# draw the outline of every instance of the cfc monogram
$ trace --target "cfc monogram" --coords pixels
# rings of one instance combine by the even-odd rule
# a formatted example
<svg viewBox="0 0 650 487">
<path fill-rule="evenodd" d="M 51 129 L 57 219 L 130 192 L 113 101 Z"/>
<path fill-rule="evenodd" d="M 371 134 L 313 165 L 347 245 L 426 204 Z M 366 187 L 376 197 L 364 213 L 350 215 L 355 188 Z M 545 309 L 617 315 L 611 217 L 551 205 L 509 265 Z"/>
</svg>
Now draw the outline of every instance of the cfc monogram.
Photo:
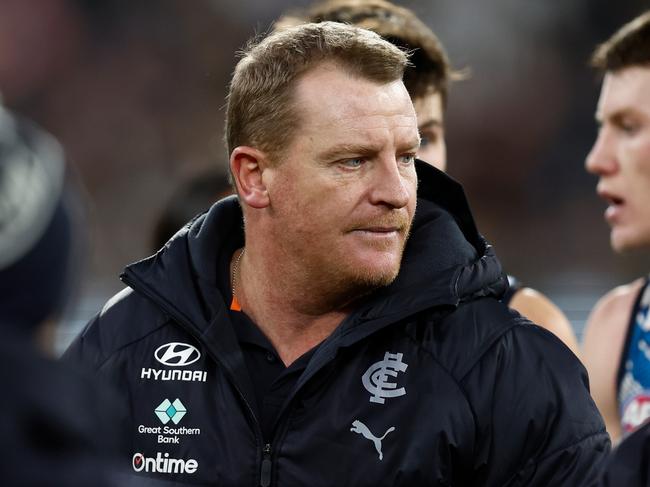
<svg viewBox="0 0 650 487">
<path fill-rule="evenodd" d="M 386 352 L 383 360 L 375 363 L 365 372 L 362 378 L 363 385 L 372 395 L 368 401 L 380 404 L 385 404 L 385 398 L 393 398 L 406 395 L 406 390 L 404 387 L 398 388 L 396 383 L 390 382 L 389 376 L 395 378 L 399 372 L 406 372 L 408 365 L 402 361 L 403 353 L 398 353 L 394 354 Z"/>
</svg>

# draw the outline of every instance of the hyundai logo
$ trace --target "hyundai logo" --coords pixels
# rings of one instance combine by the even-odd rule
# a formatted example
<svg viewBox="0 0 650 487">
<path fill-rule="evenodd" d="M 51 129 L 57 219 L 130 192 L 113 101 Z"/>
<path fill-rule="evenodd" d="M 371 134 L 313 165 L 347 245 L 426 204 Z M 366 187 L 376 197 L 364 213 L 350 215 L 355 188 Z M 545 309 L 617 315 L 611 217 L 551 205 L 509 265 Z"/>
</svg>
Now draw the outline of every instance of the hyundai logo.
<svg viewBox="0 0 650 487">
<path fill-rule="evenodd" d="M 191 345 L 185 343 L 175 342 L 168 343 L 157 348 L 154 355 L 157 361 L 165 365 L 170 366 L 183 367 L 191 364 L 199 360 L 201 354 L 198 349 Z"/>
</svg>

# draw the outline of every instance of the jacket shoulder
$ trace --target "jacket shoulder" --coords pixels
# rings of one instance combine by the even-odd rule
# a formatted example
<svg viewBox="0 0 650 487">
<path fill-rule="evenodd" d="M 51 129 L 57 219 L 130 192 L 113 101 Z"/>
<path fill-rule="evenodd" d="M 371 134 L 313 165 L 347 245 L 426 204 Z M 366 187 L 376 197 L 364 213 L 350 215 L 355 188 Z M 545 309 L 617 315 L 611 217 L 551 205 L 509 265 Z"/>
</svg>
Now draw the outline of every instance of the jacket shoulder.
<svg viewBox="0 0 650 487">
<path fill-rule="evenodd" d="M 566 345 L 549 331 L 532 323 L 500 303 L 496 301 L 472 304 L 455 319 L 459 334 L 464 334 L 472 355 L 455 368 L 454 372 L 475 415 L 479 440 L 476 451 L 479 470 L 490 485 L 497 480 L 496 484 L 535 485 L 559 485 L 558 479 L 593 479 L 598 476 L 609 447 L 609 442 L 602 419 L 589 393 L 587 374 L 582 364 Z"/>
<path fill-rule="evenodd" d="M 513 328 L 527 322 L 517 313 L 511 310 L 507 306 L 493 298 L 489 297 L 462 303 L 453 311 L 445 316 L 441 321 L 430 328 L 432 336 L 424 340 L 426 346 L 431 348 L 438 361 L 459 381 L 489 352 L 499 340 Z"/>
<path fill-rule="evenodd" d="M 82 363 L 94 370 L 100 369 L 114 354 L 149 335 L 169 322 L 170 318 L 148 299 L 135 292 L 130 288 L 125 288 L 110 299 L 73 342 L 63 356 L 63 360 Z"/>
</svg>

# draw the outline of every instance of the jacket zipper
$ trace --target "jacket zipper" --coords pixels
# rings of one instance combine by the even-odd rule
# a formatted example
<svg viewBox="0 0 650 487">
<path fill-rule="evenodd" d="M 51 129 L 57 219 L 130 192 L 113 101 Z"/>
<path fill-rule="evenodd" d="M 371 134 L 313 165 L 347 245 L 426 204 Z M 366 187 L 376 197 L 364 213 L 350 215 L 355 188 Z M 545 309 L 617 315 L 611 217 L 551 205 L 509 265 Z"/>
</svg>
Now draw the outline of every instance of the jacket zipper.
<svg viewBox="0 0 650 487">
<path fill-rule="evenodd" d="M 260 487 L 269 487 L 271 480 L 272 463 L 271 458 L 271 443 L 266 443 L 263 448 L 263 458 L 261 466 L 260 477 Z"/>
<path fill-rule="evenodd" d="M 221 365 L 231 384 L 237 392 L 242 401 L 246 407 L 246 410 L 254 425 L 256 439 L 258 445 L 263 443 L 264 439 L 261 427 L 252 408 L 236 382 L 227 368 Z M 260 487 L 267 487 L 270 485 L 271 475 L 271 444 L 265 443 L 262 450 L 263 456 L 260 471 Z M 155 296 L 135 284 L 125 272 L 120 277 L 122 281 L 137 292 L 142 294 L 163 309 L 169 312 L 167 306 L 157 300 Z M 168 313 L 173 316 L 175 320 L 182 324 L 187 332 L 191 334 L 195 339 L 201 343 L 202 341 L 196 334 L 192 332 L 192 328 L 185 320 L 173 313 Z M 212 356 L 217 363 L 220 363 L 217 357 Z"/>
</svg>

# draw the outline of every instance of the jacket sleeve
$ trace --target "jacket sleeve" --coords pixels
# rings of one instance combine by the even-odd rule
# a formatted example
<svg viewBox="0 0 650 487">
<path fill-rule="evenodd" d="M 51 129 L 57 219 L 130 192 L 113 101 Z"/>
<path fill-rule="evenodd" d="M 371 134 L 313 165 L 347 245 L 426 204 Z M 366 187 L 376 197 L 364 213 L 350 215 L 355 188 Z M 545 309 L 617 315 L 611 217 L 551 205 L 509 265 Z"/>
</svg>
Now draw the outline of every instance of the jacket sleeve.
<svg viewBox="0 0 650 487">
<path fill-rule="evenodd" d="M 476 485 L 495 486 L 522 486 L 535 487 L 595 485 L 601 474 L 611 445 L 602 419 L 590 396 L 587 374 L 583 366 L 570 350 L 549 332 L 520 318 L 517 323 L 492 344 L 463 380 L 463 385 L 475 410 L 477 425 L 477 440 L 475 454 Z"/>
<path fill-rule="evenodd" d="M 64 367 L 68 369 L 70 374 L 86 378 L 94 393 L 99 395 L 103 398 L 101 408 L 96 409 L 104 412 L 100 430 L 96 424 L 97 431 L 108 431 L 107 437 L 113 438 L 117 446 L 113 449 L 118 455 L 116 459 L 121 465 L 125 465 L 126 452 L 131 451 L 131 437 L 130 432 L 133 428 L 130 417 L 132 417 L 130 393 L 129 389 L 124 386 L 124 381 L 118 370 L 114 367 L 103 367 L 107 360 L 108 355 L 102 346 L 100 325 L 101 319 L 99 314 L 90 321 L 65 352 L 61 359 Z M 119 478 L 118 485 L 131 485 Z"/>
</svg>

